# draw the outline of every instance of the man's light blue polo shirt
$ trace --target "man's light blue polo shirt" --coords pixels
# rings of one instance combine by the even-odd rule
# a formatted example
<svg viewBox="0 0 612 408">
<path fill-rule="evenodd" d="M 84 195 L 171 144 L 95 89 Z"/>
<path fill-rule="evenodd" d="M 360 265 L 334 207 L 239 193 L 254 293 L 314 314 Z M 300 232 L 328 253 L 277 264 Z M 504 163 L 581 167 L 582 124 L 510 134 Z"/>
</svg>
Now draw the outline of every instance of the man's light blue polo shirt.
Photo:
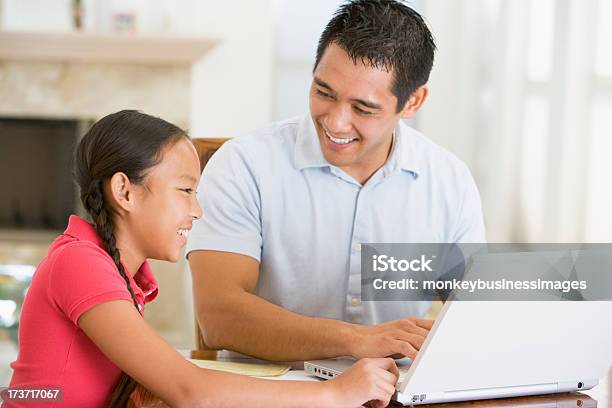
<svg viewBox="0 0 612 408">
<path fill-rule="evenodd" d="M 212 250 L 244 254 L 260 261 L 260 272 L 255 294 L 273 303 L 303 315 L 340 319 L 356 323 L 371 324 L 412 316 L 422 316 L 429 307 L 429 302 L 360 302 L 360 244 L 371 242 L 399 243 L 404 242 L 486 242 L 479 193 L 467 166 L 453 155 L 402 122 L 398 124 L 391 153 L 386 163 L 362 186 L 342 170 L 325 162 L 311 117 L 307 116 L 272 125 L 251 135 L 232 139 L 218 150 L 206 166 L 199 185 L 198 198 L 203 210 L 203 217 L 195 223 L 188 240 L 187 251 Z"/>
</svg>

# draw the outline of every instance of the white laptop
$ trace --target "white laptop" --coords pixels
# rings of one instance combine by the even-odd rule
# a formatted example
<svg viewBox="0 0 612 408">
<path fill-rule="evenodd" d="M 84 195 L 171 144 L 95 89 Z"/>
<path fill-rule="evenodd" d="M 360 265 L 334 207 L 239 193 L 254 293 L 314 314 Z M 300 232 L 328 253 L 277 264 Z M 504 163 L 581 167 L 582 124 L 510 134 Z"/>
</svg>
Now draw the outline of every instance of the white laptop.
<svg viewBox="0 0 612 408">
<path fill-rule="evenodd" d="M 413 405 L 579 391 L 593 388 L 608 370 L 612 362 L 612 302 L 599 301 L 575 302 L 553 302 L 541 301 L 519 302 L 500 301 L 496 302 L 457 301 L 446 303 L 413 364 L 400 365 L 400 376 L 393 399 L 405 405 Z M 351 366 L 355 360 L 347 359 L 332 359 L 305 362 L 305 371 L 321 378 L 333 378 Z"/>
<path fill-rule="evenodd" d="M 408 359 L 398 360 L 400 375 L 393 399 L 405 405 L 415 405 L 579 391 L 593 388 L 608 371 L 612 362 L 612 301 L 483 301 L 447 301 L 413 363 Z M 308 373 L 321 378 L 333 378 L 352 365 L 355 361 L 347 358 L 305 362 L 304 368 Z M 481 276 L 478 271 L 484 269 L 489 277 L 499 278 L 508 275 L 502 268 L 490 268 L 490 262 L 508 262 L 508 255 L 487 254 L 474 257 L 474 262 L 468 272 L 469 276 Z M 534 276 L 541 272 L 533 270 L 534 258 L 543 259 L 554 253 L 524 253 L 511 255 L 511 267 L 516 267 L 516 277 Z M 601 268 L 596 265 L 609 265 L 599 261 L 587 268 L 580 268 L 580 275 L 602 285 L 609 286 L 609 267 Z M 540 267 L 543 274 L 550 273 L 550 268 Z M 604 299 L 601 293 L 595 293 L 595 299 Z M 597 292 L 598 288 L 589 288 L 589 294 Z M 599 288 L 599 292 L 609 293 L 609 289 Z M 519 258 L 526 262 L 516 263 Z"/>
<path fill-rule="evenodd" d="M 405 405 L 414 405 L 580 391 L 593 388 L 608 371 L 612 363 L 612 301 L 447 301 L 414 362 L 399 359 L 400 376 L 393 399 Z M 305 362 L 305 371 L 321 378 L 333 378 L 352 365 L 354 360 L 343 358 Z"/>
</svg>

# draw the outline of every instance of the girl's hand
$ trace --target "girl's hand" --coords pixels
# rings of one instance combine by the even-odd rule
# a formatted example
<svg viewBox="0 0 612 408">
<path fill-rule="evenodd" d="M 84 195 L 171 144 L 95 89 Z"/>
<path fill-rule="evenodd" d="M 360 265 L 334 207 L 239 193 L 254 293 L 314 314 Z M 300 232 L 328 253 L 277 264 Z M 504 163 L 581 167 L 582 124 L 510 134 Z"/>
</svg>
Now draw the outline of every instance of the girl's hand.
<svg viewBox="0 0 612 408">
<path fill-rule="evenodd" d="M 366 358 L 358 361 L 350 368 L 339 376 L 324 383 L 333 388 L 336 403 L 335 406 L 353 408 L 369 402 L 368 406 L 372 408 L 386 407 L 395 391 L 395 386 L 399 376 L 399 371 L 393 359 L 389 358 Z"/>
</svg>

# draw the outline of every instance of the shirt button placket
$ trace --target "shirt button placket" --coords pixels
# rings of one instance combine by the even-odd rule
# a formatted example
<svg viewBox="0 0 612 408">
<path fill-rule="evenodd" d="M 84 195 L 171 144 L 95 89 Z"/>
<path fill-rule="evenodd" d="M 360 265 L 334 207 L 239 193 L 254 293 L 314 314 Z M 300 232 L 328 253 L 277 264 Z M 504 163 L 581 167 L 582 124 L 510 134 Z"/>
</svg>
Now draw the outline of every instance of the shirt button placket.
<svg viewBox="0 0 612 408">
<path fill-rule="evenodd" d="M 350 246 L 350 266 L 347 299 L 347 315 L 352 323 L 363 323 L 363 308 L 361 300 L 361 273 L 360 269 L 361 261 L 361 240 L 364 230 L 361 215 L 364 214 L 363 195 L 363 188 L 360 188 L 356 198 L 356 203 L 353 224 L 353 229 Z"/>
</svg>

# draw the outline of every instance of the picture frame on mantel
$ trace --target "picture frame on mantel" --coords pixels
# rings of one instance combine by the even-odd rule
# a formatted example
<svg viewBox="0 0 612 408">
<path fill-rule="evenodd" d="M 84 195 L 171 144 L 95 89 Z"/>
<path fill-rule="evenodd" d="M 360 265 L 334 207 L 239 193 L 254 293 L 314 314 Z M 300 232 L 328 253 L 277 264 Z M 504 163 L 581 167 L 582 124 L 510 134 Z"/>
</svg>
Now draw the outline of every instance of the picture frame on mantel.
<svg viewBox="0 0 612 408">
<path fill-rule="evenodd" d="M 81 4 L 82 22 L 82 30 L 92 32 L 109 34 L 163 35 L 172 33 L 171 10 L 173 6 L 171 0 L 164 0 L 152 2 L 145 0 L 79 0 Z"/>
</svg>

